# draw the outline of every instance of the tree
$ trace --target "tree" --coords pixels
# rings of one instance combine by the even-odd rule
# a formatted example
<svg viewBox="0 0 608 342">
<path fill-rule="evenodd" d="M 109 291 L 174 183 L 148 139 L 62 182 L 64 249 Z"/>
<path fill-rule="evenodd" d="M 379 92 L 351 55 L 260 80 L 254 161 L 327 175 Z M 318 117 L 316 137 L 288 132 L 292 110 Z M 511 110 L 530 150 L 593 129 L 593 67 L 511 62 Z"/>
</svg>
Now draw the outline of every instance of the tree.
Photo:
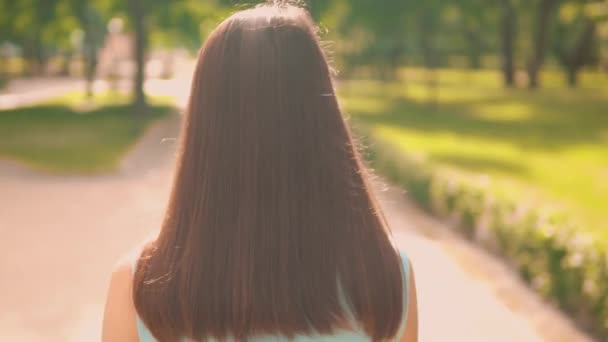
<svg viewBox="0 0 608 342">
<path fill-rule="evenodd" d="M 45 71 L 45 67 L 49 56 L 46 50 L 44 38 L 45 32 L 56 17 L 55 17 L 58 0 L 50 0 L 46 1 L 42 0 L 38 0 L 34 2 L 32 29 L 28 37 L 24 50 L 28 59 L 32 65 L 32 72 L 36 74 L 43 74 Z"/>
<path fill-rule="evenodd" d="M 19 44 L 23 52 L 23 55 L 28 65 L 28 72 L 35 74 L 42 74 L 45 68 L 48 52 L 46 51 L 45 38 L 54 30 L 47 30 L 56 17 L 56 9 L 58 0 L 22 0 L 20 1 L 4 1 L 2 5 L 2 12 L 0 18 L 4 23 L 0 24 L 6 31 L 2 35 Z"/>
<path fill-rule="evenodd" d="M 76 0 L 71 0 L 71 6 L 79 22 L 79 24 L 84 34 L 82 47 L 85 64 L 85 94 L 87 98 L 92 98 L 93 94 L 93 85 L 95 78 L 97 67 L 99 50 L 103 43 L 103 38 L 105 35 L 105 27 L 103 18 L 98 9 L 93 4 Z"/>
<path fill-rule="evenodd" d="M 494 30 L 491 26 L 489 15 L 495 15 L 493 6 L 487 6 L 487 2 L 480 0 L 461 0 L 458 2 L 459 22 L 459 29 L 462 33 L 464 40 L 464 49 L 466 53 L 470 68 L 477 69 L 481 68 L 481 59 L 486 45 L 485 40 L 485 36 L 488 32 Z"/>
<path fill-rule="evenodd" d="M 528 80 L 528 85 L 530 89 L 535 89 L 540 85 L 539 74 L 541 67 L 544 62 L 549 40 L 550 25 L 552 21 L 554 12 L 558 4 L 559 0 L 538 0 L 533 25 L 534 25 L 532 54 L 529 59 L 527 64 Z"/>
<path fill-rule="evenodd" d="M 516 12 L 512 0 L 499 0 L 499 4 L 501 12 L 500 21 L 500 30 L 501 60 L 503 77 L 503 81 L 506 87 L 513 87 L 515 83 L 515 60 L 514 56 L 515 52 L 516 26 Z"/>
<path fill-rule="evenodd" d="M 558 58 L 566 70 L 567 82 L 570 87 L 575 87 L 578 82 L 578 73 L 588 60 L 589 60 L 593 46 L 593 41 L 596 30 L 596 24 L 593 20 L 586 18 L 584 22 L 583 26 L 571 49 L 563 49 L 558 52 Z"/>
<path fill-rule="evenodd" d="M 8 57 L 9 43 L 7 42 L 12 41 L 14 29 L 12 20 L 9 20 L 9 14 L 16 4 L 14 2 L 0 1 L 0 89 L 4 86 L 10 77 L 10 73 L 8 67 Z"/>
<path fill-rule="evenodd" d="M 349 2 L 350 7 L 346 21 L 346 26 L 350 26 L 352 31 L 356 31 L 356 28 L 363 29 L 365 34 L 360 34 L 360 39 L 366 38 L 362 45 L 363 51 L 354 52 L 364 57 L 362 62 L 375 66 L 380 72 L 383 78 L 393 78 L 398 67 L 403 64 L 407 42 L 406 25 L 410 23 L 410 19 L 413 15 L 411 9 L 412 4 L 407 1 L 395 0 L 385 1 L 381 4 L 373 0 L 354 0 Z"/>
<path fill-rule="evenodd" d="M 424 66 L 427 70 L 427 85 L 429 93 L 429 100 L 432 105 L 437 105 L 439 97 L 439 81 L 437 72 L 435 70 L 439 65 L 439 59 L 437 39 L 441 18 L 441 10 L 440 3 L 436 1 L 425 1 L 418 6 L 416 13 L 417 18 L 416 22 L 418 27 L 417 33 L 418 37 L 418 42 Z"/>
<path fill-rule="evenodd" d="M 149 44 L 150 33 L 161 32 L 183 43 L 189 42 L 190 47 L 200 44 L 201 28 L 201 21 L 215 15 L 215 6 L 201 4 L 197 1 L 189 0 L 174 0 L 170 2 L 161 0 L 129 0 L 127 10 L 134 35 L 133 43 L 136 68 L 133 86 L 133 105 L 136 115 L 140 117 L 146 114 L 147 101 L 144 90 L 146 55 Z M 151 23 L 155 23 L 153 31 Z"/>
<path fill-rule="evenodd" d="M 575 87 L 578 82 L 578 73 L 584 66 L 592 61 L 595 40 L 597 29 L 597 19 L 593 13 L 589 13 L 585 10 L 586 6 L 598 2 L 593 0 L 579 0 L 577 1 L 571 1 L 563 6 L 560 11 L 559 19 L 556 26 L 556 39 L 553 40 L 553 49 L 556 56 L 565 71 L 567 84 L 571 87 Z"/>
<path fill-rule="evenodd" d="M 147 10 L 148 6 L 144 5 L 144 0 L 129 0 L 129 14 L 132 22 L 134 33 L 133 45 L 134 49 L 134 55 L 136 67 L 133 85 L 133 105 L 136 116 L 141 117 L 144 115 L 147 107 L 147 103 L 144 90 L 145 72 L 145 56 L 148 43 L 147 18 Z"/>
</svg>

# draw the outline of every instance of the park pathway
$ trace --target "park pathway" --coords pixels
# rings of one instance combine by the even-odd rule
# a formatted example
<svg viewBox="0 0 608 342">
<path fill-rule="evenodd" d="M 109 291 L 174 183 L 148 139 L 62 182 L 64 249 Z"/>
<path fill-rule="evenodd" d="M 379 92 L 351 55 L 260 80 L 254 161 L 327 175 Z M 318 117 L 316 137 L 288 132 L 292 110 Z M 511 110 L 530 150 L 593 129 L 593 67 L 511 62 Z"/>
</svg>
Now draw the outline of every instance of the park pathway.
<svg viewBox="0 0 608 342">
<path fill-rule="evenodd" d="M 159 226 L 167 198 L 172 171 L 175 144 L 180 118 L 176 115 L 150 128 L 116 172 L 97 176 L 66 177 L 40 174 L 6 162 L 0 162 L 0 267 L 0 341 L 86 342 L 99 340 L 102 311 L 110 272 L 115 262 Z M 387 187 L 378 179 L 374 187 L 392 228 L 397 243 L 408 251 L 415 268 L 419 298 L 421 342 L 465 341 L 470 342 L 509 342 L 544 341 L 567 342 L 590 341 L 561 314 L 539 299 L 501 262 L 451 232 L 450 228 L 426 215 L 414 206 L 399 189 Z"/>
<path fill-rule="evenodd" d="M 0 89 L 0 110 L 3 110 L 27 106 L 70 92 L 79 90 L 83 91 L 85 84 L 84 80 L 72 78 L 60 78 L 44 77 L 42 78 L 28 78 L 11 80 L 6 88 Z M 147 80 L 145 84 L 146 93 L 150 95 L 163 96 L 169 96 L 173 98 L 179 107 L 185 107 L 187 89 L 190 84 L 190 79 L 184 76 L 180 77 L 182 78 L 169 80 L 153 79 Z M 94 84 L 94 91 L 99 92 L 107 91 L 109 87 L 106 81 L 102 80 L 97 80 Z M 127 81 L 121 81 L 119 85 L 119 91 L 128 92 L 131 87 L 131 83 Z"/>
<path fill-rule="evenodd" d="M 83 87 L 85 81 L 69 78 L 49 78 L 40 78 L 16 79 L 9 82 L 8 86 L 0 91 L 0 110 L 8 109 L 30 105 L 39 101 L 61 95 L 67 92 L 76 90 Z"/>
<path fill-rule="evenodd" d="M 420 326 L 420 341 L 520 342 L 527 341 L 548 341 L 563 342 L 592 341 L 589 337 L 577 330 L 572 323 L 560 312 L 541 300 L 500 260 L 460 237 L 445 224 L 429 216 L 413 204 L 400 189 L 387 187 L 376 181 L 375 189 L 398 244 L 406 250 L 413 261 L 419 296 Z"/>
</svg>

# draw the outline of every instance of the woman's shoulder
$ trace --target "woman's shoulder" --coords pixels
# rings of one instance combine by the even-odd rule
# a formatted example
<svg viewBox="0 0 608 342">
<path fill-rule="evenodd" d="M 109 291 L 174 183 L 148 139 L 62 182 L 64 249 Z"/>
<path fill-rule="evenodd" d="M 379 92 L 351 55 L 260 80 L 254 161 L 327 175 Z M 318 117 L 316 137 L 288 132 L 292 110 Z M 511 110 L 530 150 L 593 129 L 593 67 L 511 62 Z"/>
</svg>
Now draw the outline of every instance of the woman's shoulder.
<svg viewBox="0 0 608 342">
<path fill-rule="evenodd" d="M 133 299 L 133 279 L 138 261 L 144 249 L 154 243 L 155 239 L 147 239 L 132 248 L 117 261 L 114 266 L 111 275 L 105 309 L 103 327 L 103 341 L 140 341 L 140 334 L 138 330 L 139 321 Z"/>
<path fill-rule="evenodd" d="M 132 288 L 132 282 L 138 259 L 140 258 L 142 252 L 151 242 L 147 242 L 138 244 L 132 248 L 126 253 L 120 257 L 113 267 L 111 275 L 110 286 L 112 290 L 112 285 L 116 285 L 116 287 L 125 290 L 128 286 L 129 292 Z"/>
<path fill-rule="evenodd" d="M 115 266 L 115 271 L 129 267 L 131 274 L 134 274 L 137 266 L 137 263 L 141 256 L 143 252 L 154 245 L 158 237 L 159 231 L 154 231 L 140 242 L 132 247 L 130 250 L 121 257 Z"/>
<path fill-rule="evenodd" d="M 411 261 L 409 256 L 407 252 L 404 248 L 395 248 L 395 250 L 400 259 L 403 269 L 405 277 L 409 274 L 411 266 Z"/>
<path fill-rule="evenodd" d="M 133 272 L 134 274 L 136 264 L 141 254 L 142 248 L 138 246 L 138 248 L 134 248 L 126 253 L 122 256 L 120 258 L 115 264 L 112 273 L 112 278 L 116 274 L 120 275 L 121 274 L 127 273 L 132 276 Z"/>
<path fill-rule="evenodd" d="M 402 261 L 406 263 L 409 263 L 409 257 L 407 251 L 403 248 L 399 248 L 396 250 Z"/>
<path fill-rule="evenodd" d="M 404 309 L 403 322 L 398 334 L 400 337 L 399 341 L 417 341 L 418 317 L 417 310 L 417 298 L 415 281 L 414 276 L 414 272 L 411 259 L 405 250 L 401 248 L 397 250 L 401 260 L 403 272 L 403 279 L 405 295 L 404 298 Z"/>
<path fill-rule="evenodd" d="M 133 263 L 130 257 L 125 256 L 116 263 L 112 272 L 106 301 L 103 324 L 103 341 L 139 341 L 136 326 L 136 312 L 133 301 L 132 294 L 132 276 Z"/>
</svg>

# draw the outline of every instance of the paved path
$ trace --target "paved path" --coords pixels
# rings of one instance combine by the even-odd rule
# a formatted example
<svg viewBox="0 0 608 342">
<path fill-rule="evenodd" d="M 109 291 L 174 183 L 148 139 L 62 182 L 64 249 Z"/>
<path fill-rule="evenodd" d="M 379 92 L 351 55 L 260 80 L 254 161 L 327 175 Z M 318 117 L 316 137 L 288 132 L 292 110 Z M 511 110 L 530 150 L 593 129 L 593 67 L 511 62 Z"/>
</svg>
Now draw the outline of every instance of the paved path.
<svg viewBox="0 0 608 342">
<path fill-rule="evenodd" d="M 159 224 L 167 195 L 171 171 L 170 161 L 173 150 L 171 142 L 161 143 L 161 137 L 174 137 L 179 119 L 174 119 L 152 127 L 118 172 L 97 177 L 72 177 L 48 176 L 25 170 L 17 165 L 4 163 L 0 168 L 0 237 L 0 341 L 46 341 L 50 342 L 99 341 L 99 326 L 109 272 L 118 258 Z M 142 156 L 139 151 L 154 149 L 154 153 Z"/>
<path fill-rule="evenodd" d="M 0 90 L 0 110 L 30 105 L 39 101 L 45 99 L 61 95 L 67 92 L 82 88 L 84 85 L 84 81 L 68 78 L 31 78 L 29 79 L 19 79 L 11 80 L 6 88 Z"/>
<path fill-rule="evenodd" d="M 67 78 L 42 78 L 18 79 L 12 80 L 6 88 L 0 90 L 0 110 L 9 109 L 31 105 L 44 100 L 65 94 L 70 91 L 83 90 L 85 85 L 85 81 L 81 79 Z M 189 92 L 190 79 L 184 76 L 180 77 L 182 78 L 169 80 L 153 79 L 147 80 L 145 84 L 145 90 L 148 95 L 157 96 L 168 96 L 172 97 L 180 108 L 186 107 L 187 96 Z M 102 80 L 96 80 L 94 84 L 94 90 L 97 92 L 107 91 L 109 87 L 106 81 Z M 131 88 L 131 82 L 123 80 L 118 86 L 121 91 L 128 92 Z"/>
<path fill-rule="evenodd" d="M 376 181 L 376 189 L 388 220 L 398 244 L 404 247 L 413 260 L 419 295 L 420 327 L 420 341 L 518 342 L 523 341 L 550 341 L 561 342 L 592 341 L 577 329 L 565 316 L 540 299 L 501 261 L 463 239 L 443 223 L 431 218 L 409 201 L 401 190 L 394 188 L 387 188 Z"/>
</svg>

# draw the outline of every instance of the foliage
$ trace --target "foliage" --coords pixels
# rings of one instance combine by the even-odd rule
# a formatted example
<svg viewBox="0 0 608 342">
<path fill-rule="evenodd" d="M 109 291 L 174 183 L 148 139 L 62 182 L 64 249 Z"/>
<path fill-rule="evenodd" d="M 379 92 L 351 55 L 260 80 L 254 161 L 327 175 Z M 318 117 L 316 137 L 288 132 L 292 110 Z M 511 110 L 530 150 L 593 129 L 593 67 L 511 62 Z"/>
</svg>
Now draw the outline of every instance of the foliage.
<svg viewBox="0 0 608 342">
<path fill-rule="evenodd" d="M 358 131 L 364 135 L 365 155 L 374 169 L 394 183 L 401 186 L 423 207 L 446 220 L 466 237 L 503 256 L 535 290 L 567 312 L 581 324 L 605 339 L 608 335 L 608 260 L 606 256 L 608 236 L 604 230 L 608 205 L 603 199 L 608 189 L 606 174 L 608 139 L 608 122 L 605 117 L 608 99 L 604 93 L 608 83 L 597 75 L 585 74 L 580 91 L 562 89 L 563 81 L 555 71 L 546 74 L 547 88 L 532 95 L 522 90 L 507 92 L 501 89 L 499 75 L 495 72 L 482 71 L 473 73 L 456 70 L 440 70 L 439 107 L 426 104 L 427 96 L 419 68 L 402 71 L 409 81 L 407 86 L 369 81 L 352 81 L 340 83 L 339 93 Z"/>
<path fill-rule="evenodd" d="M 514 63 L 509 64 L 520 68 L 527 67 L 531 77 L 536 80 L 541 64 L 564 60 L 564 49 L 569 50 L 567 55 L 576 56 L 577 63 L 561 64 L 572 73 L 579 73 L 580 60 L 597 65 L 600 61 L 599 47 L 606 43 L 605 30 L 599 29 L 592 32 L 593 39 L 585 38 L 581 44 L 572 43 L 580 34 L 580 23 L 590 19 L 599 26 L 605 25 L 608 14 L 603 0 L 502 0 L 498 1 L 466 0 L 451 2 L 436 0 L 414 1 L 387 0 L 382 2 L 370 0 L 295 0 L 290 2 L 305 4 L 322 26 L 330 31 L 329 37 L 334 41 L 334 53 L 340 68 L 346 71 L 354 71 L 359 67 L 372 68 L 383 78 L 394 78 L 396 69 L 404 65 L 421 65 L 432 68 L 440 66 L 468 66 L 476 69 L 485 66 L 497 67 L 499 60 L 512 60 L 508 56 L 513 55 Z M 79 8 L 90 7 L 105 21 L 117 16 L 127 19 L 128 28 L 133 29 L 134 15 L 127 10 L 133 1 L 103 0 L 93 2 L 81 0 L 31 0 L 15 1 L 1 0 L 0 5 L 0 41 L 8 40 L 19 44 L 30 60 L 73 48 L 69 38 L 76 29 L 87 31 Z M 265 1 L 223 0 L 201 1 L 193 0 L 148 0 L 142 9 L 148 31 L 145 35 L 155 46 L 180 47 L 196 50 L 214 25 L 234 10 Z M 513 39 L 513 48 L 503 49 L 503 39 Z M 567 15 L 574 7 L 578 20 L 572 21 Z M 586 58 L 590 49 L 596 58 Z M 512 16 L 504 14 L 513 10 Z"/>
<path fill-rule="evenodd" d="M 603 339 L 608 338 L 608 262 L 605 251 L 608 245 L 606 240 L 593 240 L 584 230 L 574 225 L 560 212 L 547 208 L 525 205 L 518 199 L 499 195 L 492 191 L 484 180 L 473 182 L 439 171 L 430 164 L 413 157 L 402 150 L 372 134 L 368 143 L 373 151 L 367 155 L 372 166 L 392 182 L 404 187 L 420 205 L 437 215 L 451 221 L 459 232 L 494 252 L 504 256 L 512 267 L 516 268 L 523 279 L 540 294 L 568 313 L 582 326 L 590 330 Z"/>
<path fill-rule="evenodd" d="M 3 138 L 0 142 L 0 158 L 15 160 L 34 168 L 61 174 L 102 172 L 115 169 L 128 150 L 138 139 L 149 124 L 172 111 L 165 101 L 155 101 L 150 114 L 140 125 L 132 122 L 126 97 L 113 94 L 98 94 L 95 99 L 94 108 L 88 108 L 91 104 L 82 104 L 83 93 L 73 93 L 35 106 L 9 110 L 0 111 L 0 134 Z"/>
<path fill-rule="evenodd" d="M 167 2 L 163 4 L 164 8 L 156 10 L 156 14 L 151 18 L 152 36 L 152 42 L 158 45 L 169 47 L 185 47 L 191 50 L 195 50 L 200 47 L 202 38 L 208 34 L 207 27 L 218 23 L 220 18 L 225 15 L 225 11 L 219 8 L 211 2 L 203 2 L 195 0 L 184 0 L 180 1 Z"/>
<path fill-rule="evenodd" d="M 438 73 L 439 83 L 437 90 L 438 105 L 426 103 L 431 96 L 425 86 L 425 73 L 419 69 L 407 69 L 405 73 L 408 80 L 407 86 L 397 83 L 385 83 L 370 81 L 343 81 L 339 88 L 346 110 L 358 120 L 369 126 L 371 131 L 397 144 L 406 151 L 424 156 L 469 178 L 483 173 L 497 181 L 495 186 L 538 203 L 554 202 L 567 210 L 583 224 L 600 228 L 608 223 L 605 214 L 608 210 L 608 203 L 604 199 L 608 186 L 606 174 L 608 140 L 608 125 L 605 109 L 608 105 L 608 97 L 604 94 L 608 83 L 601 75 L 583 74 L 581 90 L 563 90 L 563 80 L 557 72 L 546 72 L 546 89 L 532 94 L 518 89 L 507 93 L 501 88 L 499 76 L 495 71 L 474 72 L 454 70 L 442 70 Z"/>
</svg>

